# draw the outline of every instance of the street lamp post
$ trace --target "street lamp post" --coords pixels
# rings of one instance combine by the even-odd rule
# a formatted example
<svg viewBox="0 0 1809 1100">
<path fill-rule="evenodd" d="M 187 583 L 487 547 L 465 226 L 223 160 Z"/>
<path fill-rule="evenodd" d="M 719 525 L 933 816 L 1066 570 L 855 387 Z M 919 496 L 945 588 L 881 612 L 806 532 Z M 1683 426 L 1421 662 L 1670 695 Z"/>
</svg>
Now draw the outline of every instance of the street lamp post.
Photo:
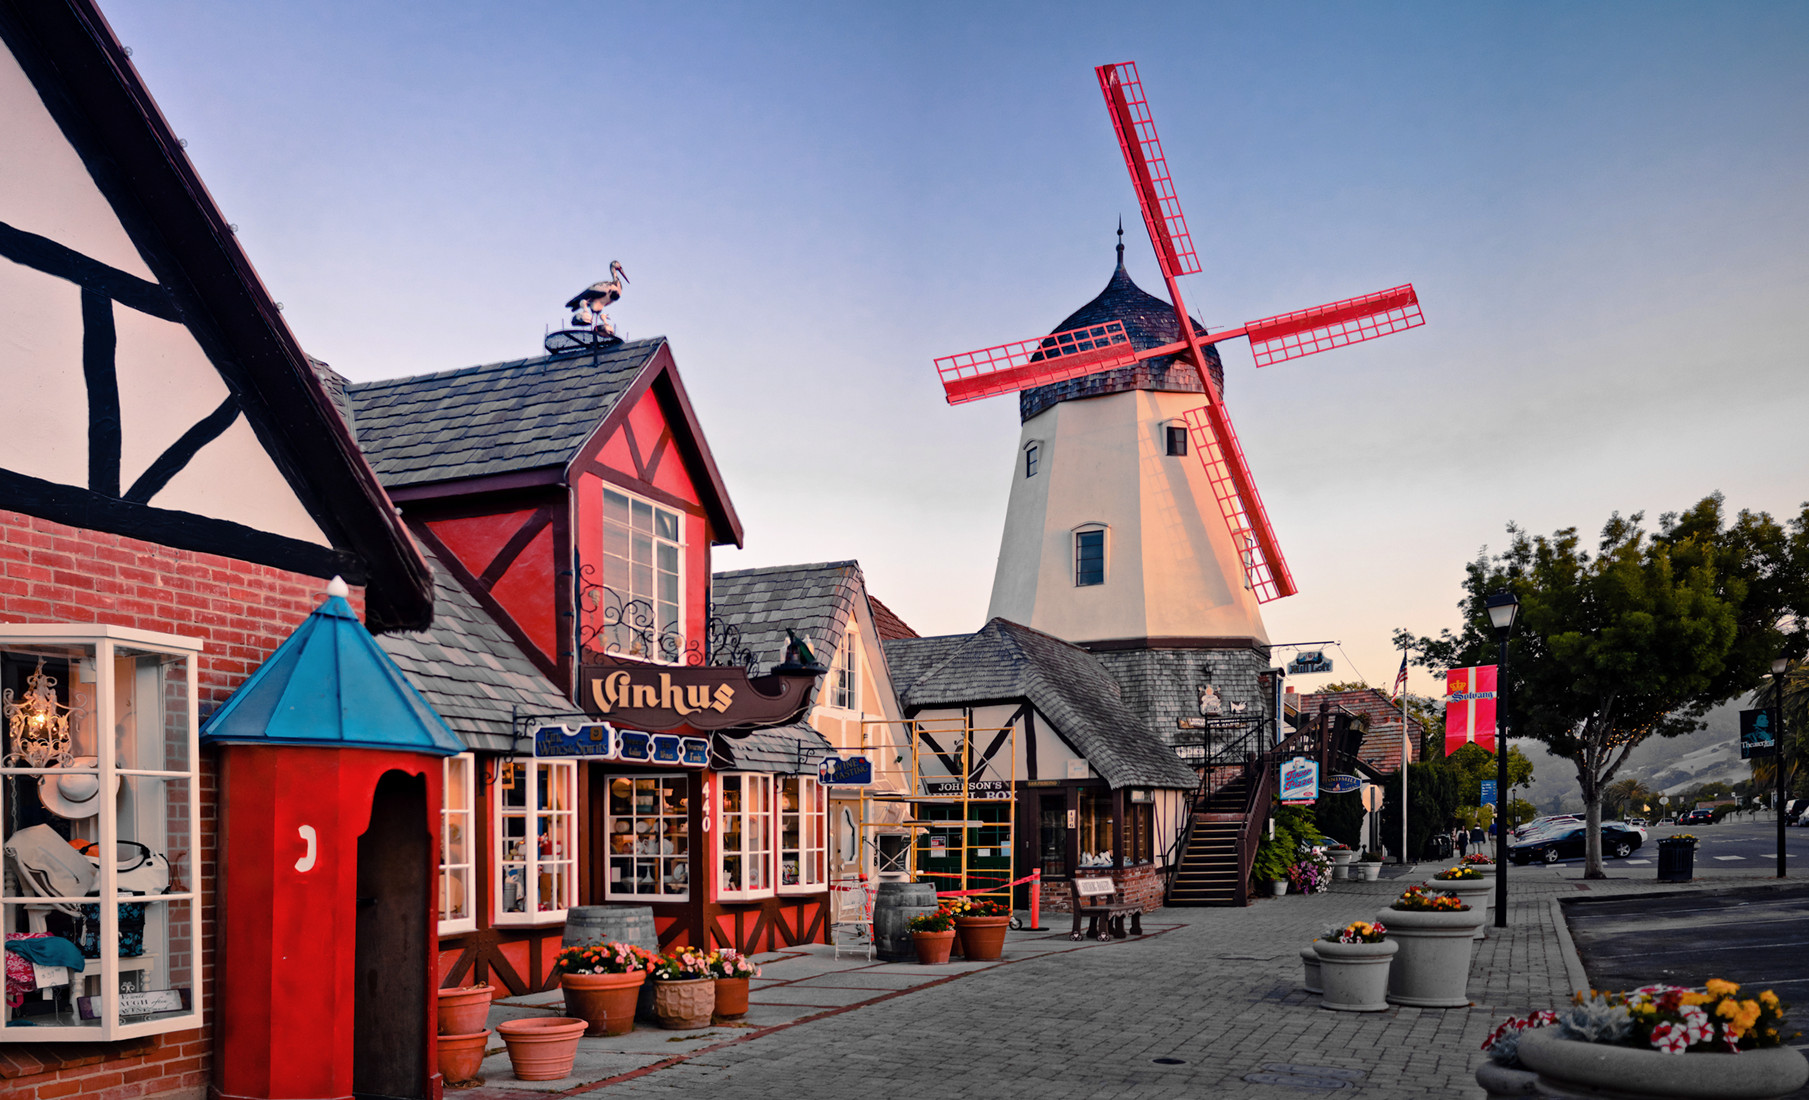
<svg viewBox="0 0 1809 1100">
<path fill-rule="evenodd" d="M 1507 736 L 1508 724 L 1507 690 L 1508 640 L 1519 609 L 1519 602 L 1511 591 L 1505 590 L 1487 596 L 1485 603 L 1490 620 L 1498 638 L 1496 741 L 1497 770 L 1496 817 L 1497 846 L 1496 899 L 1495 927 L 1507 928 L 1507 904 L 1508 822 L 1506 809 L 1508 804 Z"/>
<path fill-rule="evenodd" d="M 1786 786 L 1785 771 L 1785 730 L 1784 691 L 1785 677 L 1789 664 L 1787 657 L 1777 657 L 1771 664 L 1777 696 L 1777 726 L 1775 730 L 1774 766 L 1776 773 L 1777 851 L 1777 877 L 1781 879 L 1787 876 L 1785 817 L 1784 811 Z"/>
</svg>

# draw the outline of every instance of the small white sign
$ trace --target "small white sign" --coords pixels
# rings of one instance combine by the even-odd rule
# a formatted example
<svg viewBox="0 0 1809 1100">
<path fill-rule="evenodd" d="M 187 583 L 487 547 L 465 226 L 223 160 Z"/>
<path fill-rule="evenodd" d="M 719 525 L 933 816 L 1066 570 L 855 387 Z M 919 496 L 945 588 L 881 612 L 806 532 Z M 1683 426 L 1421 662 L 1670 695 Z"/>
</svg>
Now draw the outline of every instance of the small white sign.
<svg viewBox="0 0 1809 1100">
<path fill-rule="evenodd" d="M 1066 778 L 1071 779 L 1086 779 L 1090 777 L 1091 770 L 1087 761 L 1083 760 L 1068 760 L 1066 764 Z"/>
</svg>

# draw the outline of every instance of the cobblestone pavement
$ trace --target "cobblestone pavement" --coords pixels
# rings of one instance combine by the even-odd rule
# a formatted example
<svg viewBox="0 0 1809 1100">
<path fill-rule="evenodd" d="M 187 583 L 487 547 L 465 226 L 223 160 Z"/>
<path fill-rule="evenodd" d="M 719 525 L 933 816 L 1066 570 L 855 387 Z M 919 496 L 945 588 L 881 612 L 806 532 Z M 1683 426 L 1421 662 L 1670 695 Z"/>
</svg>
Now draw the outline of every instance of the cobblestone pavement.
<svg viewBox="0 0 1809 1100">
<path fill-rule="evenodd" d="M 499 1054 L 485 1063 L 487 1087 L 449 1093 L 474 1099 L 583 1094 L 618 1100 L 709 1095 L 736 1100 L 821 1095 L 927 1096 L 951 1091 L 992 1097 L 1107 1098 L 1344 1096 L 1482 1097 L 1473 1080 L 1483 1038 L 1503 1016 L 1565 1002 L 1581 977 L 1555 899 L 1585 891 L 1609 894 L 1665 890 L 1642 876 L 1583 883 L 1580 868 L 1512 870 L 1508 929 L 1476 944 L 1469 985 L 1472 1007 L 1449 1010 L 1404 1008 L 1366 1014 L 1326 1012 L 1300 987 L 1299 949 L 1329 926 L 1375 917 L 1402 887 L 1436 868 L 1428 865 L 1375 883 L 1338 883 L 1329 894 L 1265 900 L 1241 909 L 1167 909 L 1147 916 L 1145 938 L 1075 946 L 1060 931 L 1012 933 L 1003 965 L 949 968 L 924 985 L 918 967 L 831 963 L 826 947 L 773 962 L 752 994 L 751 1028 L 713 1029 L 697 1040 L 643 1028 L 608 1054 L 595 1045 L 625 1040 L 586 1040 L 578 1077 L 527 1092 Z M 1312 1066 L 1331 1088 L 1307 1090 L 1245 1078 Z"/>
</svg>

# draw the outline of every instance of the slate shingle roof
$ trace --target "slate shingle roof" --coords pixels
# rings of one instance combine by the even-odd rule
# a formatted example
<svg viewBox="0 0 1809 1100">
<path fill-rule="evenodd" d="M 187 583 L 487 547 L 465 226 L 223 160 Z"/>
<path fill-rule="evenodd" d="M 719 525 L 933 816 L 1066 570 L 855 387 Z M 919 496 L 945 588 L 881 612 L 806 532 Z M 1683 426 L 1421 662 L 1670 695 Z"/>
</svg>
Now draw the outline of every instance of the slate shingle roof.
<svg viewBox="0 0 1809 1100">
<path fill-rule="evenodd" d="M 782 661 L 789 627 L 810 645 L 819 662 L 829 665 L 842 639 L 855 602 L 864 593 L 864 581 L 857 561 L 822 563 L 725 571 L 713 574 L 711 616 L 740 630 L 740 643 L 762 669 Z"/>
<path fill-rule="evenodd" d="M 1120 698 L 1118 683 L 1092 655 L 1069 642 L 996 617 L 975 635 L 952 638 L 906 639 L 886 643 L 886 653 L 895 673 L 906 664 L 918 666 L 900 697 L 907 711 L 1016 699 L 1027 700 L 1111 787 L 1148 786 L 1187 789 L 1198 785 L 1197 775 L 1177 758 L 1172 749 L 1153 738 Z M 938 655 L 942 659 L 925 668 Z"/>
<path fill-rule="evenodd" d="M 876 632 L 881 641 L 919 637 L 918 633 L 904 623 L 900 617 L 876 597 L 869 594 L 868 599 L 870 609 L 872 613 Z"/>
<path fill-rule="evenodd" d="M 512 715 L 518 712 L 524 715 L 572 715 L 576 710 L 430 552 L 426 554 L 434 572 L 435 616 L 426 631 L 389 633 L 376 640 L 441 718 L 474 750 L 506 752 L 512 749 Z"/>
<path fill-rule="evenodd" d="M 348 386 L 359 444 L 384 487 L 392 488 L 565 465 L 664 343 L 662 336 L 604 347 Z"/>
<path fill-rule="evenodd" d="M 739 770 L 773 772 L 787 774 L 814 774 L 818 764 L 825 757 L 834 754 L 834 749 L 822 734 L 801 721 L 792 725 L 754 731 L 742 739 L 719 734 L 713 738 L 715 760 L 712 766 L 720 770 Z"/>
</svg>

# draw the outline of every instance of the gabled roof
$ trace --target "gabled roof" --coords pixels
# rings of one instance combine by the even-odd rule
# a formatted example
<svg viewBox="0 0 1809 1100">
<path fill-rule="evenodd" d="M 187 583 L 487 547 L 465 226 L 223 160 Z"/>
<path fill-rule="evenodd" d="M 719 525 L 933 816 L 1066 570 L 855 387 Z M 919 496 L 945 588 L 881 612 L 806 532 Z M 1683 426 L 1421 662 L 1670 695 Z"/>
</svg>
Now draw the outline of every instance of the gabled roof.
<svg viewBox="0 0 1809 1100">
<path fill-rule="evenodd" d="M 761 666 L 776 664 L 783 658 L 789 627 L 811 646 L 818 660 L 828 665 L 843 638 L 856 601 L 864 595 L 864 582 L 858 562 L 844 561 L 716 572 L 712 577 L 711 616 L 739 632 L 739 645 Z"/>
<path fill-rule="evenodd" d="M 425 631 L 389 633 L 378 639 L 378 643 L 443 720 L 473 750 L 513 752 L 514 719 L 538 716 L 554 719 L 579 712 L 541 672 L 508 635 L 429 551 L 428 557 L 435 570 L 435 614 L 433 624 Z"/>
<path fill-rule="evenodd" d="M 341 594 L 331 594 L 207 721 L 200 734 L 202 742 L 399 750 L 446 756 L 463 752 L 465 747 L 378 646 Z"/>
<path fill-rule="evenodd" d="M 263 447 L 331 545 L 324 547 L 111 494 L 62 486 L 8 484 L 8 492 L 30 495 L 33 514 L 92 529 L 132 535 L 154 527 L 164 545 L 217 553 L 322 577 L 338 572 L 366 588 L 366 608 L 373 630 L 424 625 L 431 616 L 430 574 L 342 422 L 334 414 L 293 335 L 107 23 L 89 0 L 0 0 L 0 33 L 158 278 L 135 293 L 141 308 L 154 299 L 164 303 L 155 313 L 192 330 Z M 99 293 L 126 294 L 106 266 L 72 254 L 60 273 Z M 204 445 L 206 425 L 197 425 L 196 445 Z"/>
<path fill-rule="evenodd" d="M 713 738 L 713 767 L 719 770 L 763 771 L 784 774 L 814 774 L 820 761 L 835 751 L 824 736 L 806 723 L 798 722 L 791 725 L 751 731 L 744 737 L 733 737 L 718 733 Z"/>
<path fill-rule="evenodd" d="M 1343 710 L 1366 720 L 1366 732 L 1357 754 L 1360 761 L 1382 774 L 1390 774 L 1399 770 L 1402 750 L 1401 709 L 1379 688 L 1368 686 L 1345 691 L 1299 694 L 1299 705 L 1302 724 L 1318 712 L 1319 702 L 1328 702 L 1332 711 Z M 1419 720 L 1409 714 L 1408 721 L 1410 749 L 1413 760 L 1418 760 L 1424 731 Z"/>
<path fill-rule="evenodd" d="M 904 623 L 902 619 L 876 597 L 869 594 L 868 600 L 873 616 L 876 632 L 882 641 L 919 637 L 918 633 Z"/>
<path fill-rule="evenodd" d="M 907 714 L 934 707 L 954 707 L 1020 699 L 1028 701 L 1111 787 L 1154 786 L 1183 789 L 1198 786 L 1197 775 L 1179 760 L 1173 749 L 1154 739 L 1121 700 L 1118 683 L 1089 652 L 1055 637 L 996 617 L 981 630 L 951 646 L 945 638 L 907 639 L 887 643 L 886 652 L 895 669 L 923 651 L 942 658 L 919 673 L 901 694 Z"/>
<path fill-rule="evenodd" d="M 659 337 L 607 346 L 393 379 L 350 384 L 346 390 L 354 406 L 357 437 L 384 486 L 393 488 L 566 465 L 585 443 L 665 342 Z"/>
</svg>

